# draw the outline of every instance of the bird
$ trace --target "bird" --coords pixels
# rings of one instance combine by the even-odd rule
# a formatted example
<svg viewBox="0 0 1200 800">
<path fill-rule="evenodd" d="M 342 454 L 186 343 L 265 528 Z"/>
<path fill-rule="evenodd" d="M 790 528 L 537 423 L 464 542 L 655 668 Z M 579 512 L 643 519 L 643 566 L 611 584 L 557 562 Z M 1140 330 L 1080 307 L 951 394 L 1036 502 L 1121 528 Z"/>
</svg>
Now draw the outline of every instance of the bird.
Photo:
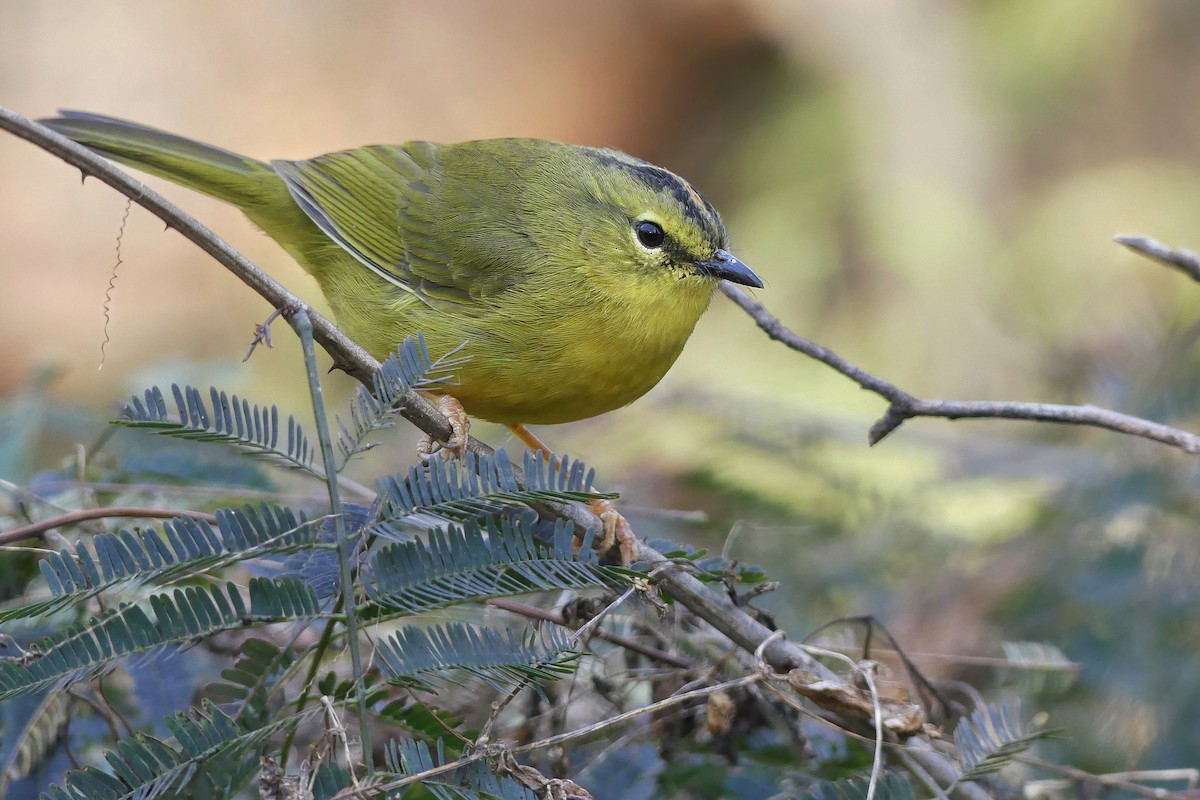
<svg viewBox="0 0 1200 800">
<path fill-rule="evenodd" d="M 431 354 L 457 354 L 453 385 L 434 397 L 454 430 L 445 447 L 458 452 L 466 443 L 469 416 L 505 424 L 527 447 L 551 452 L 526 426 L 591 418 L 631 403 L 655 386 L 675 361 L 722 280 L 763 289 L 757 274 L 729 252 L 725 226 L 713 205 L 687 181 L 670 171 L 620 151 L 531 138 L 504 138 L 445 143 L 425 141 L 358 147 L 302 160 L 259 160 L 134 122 L 86 112 L 64 110 L 40 123 L 112 160 L 200 192 L 237 207 L 316 279 L 342 331 L 375 357 L 383 359 L 403 341 L 421 331 Z M 425 454 L 437 446 L 428 438 L 419 446 Z"/>
</svg>

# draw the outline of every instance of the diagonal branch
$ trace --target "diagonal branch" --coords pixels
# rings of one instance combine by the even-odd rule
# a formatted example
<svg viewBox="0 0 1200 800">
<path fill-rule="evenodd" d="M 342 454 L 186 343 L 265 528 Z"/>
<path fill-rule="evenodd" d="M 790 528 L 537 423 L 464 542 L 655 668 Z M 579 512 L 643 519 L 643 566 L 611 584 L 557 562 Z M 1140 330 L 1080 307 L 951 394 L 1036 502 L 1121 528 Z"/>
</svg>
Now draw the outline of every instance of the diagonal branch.
<svg viewBox="0 0 1200 800">
<path fill-rule="evenodd" d="M 266 298 L 276 308 L 297 304 L 301 301 L 180 209 L 89 150 L 0 105 L 0 128 L 35 144 L 80 169 L 85 176 L 94 175 L 177 230 Z M 799 645 L 780 638 L 724 596 L 712 591 L 689 572 L 643 542 L 638 542 L 637 559 L 648 563 L 662 589 L 750 654 L 762 647 L 762 659 L 779 672 L 800 666 L 838 686 L 844 682 L 812 657 Z M 339 367 L 367 385 L 380 364 L 328 321 L 310 310 L 316 340 L 330 353 Z M 988 794 L 971 783 L 955 785 L 957 775 L 953 763 L 921 736 L 912 736 L 904 742 L 910 757 L 951 792 L 952 797 L 967 800 L 987 800 Z M 424 432 L 444 441 L 451 435 L 449 421 L 421 396 L 410 391 L 398 405 L 403 415 Z M 600 519 L 581 503 L 547 503 L 540 505 L 538 510 L 574 523 L 582 530 L 599 529 Z M 467 445 L 474 453 L 491 454 L 493 448 L 471 437 Z"/>
<path fill-rule="evenodd" d="M 197 221 L 153 190 L 85 147 L 7 108 L 0 106 L 0 128 L 32 143 L 81 170 L 83 177 L 94 176 L 174 228 L 258 293 L 275 308 L 305 307 L 313 324 L 314 338 L 333 357 L 335 365 L 369 387 L 372 375 L 380 368 L 379 362 L 340 331 L 332 322 L 307 307 L 301 300 Z M 438 441 L 447 441 L 452 434 L 449 422 L 430 401 L 410 390 L 396 405 L 401 415 Z M 597 517 L 581 504 L 546 502 L 544 506 L 557 516 L 574 522 L 581 531 L 602 525 Z M 479 455 L 492 455 L 492 448 L 471 436 L 467 448 Z M 513 466 L 520 480 L 519 467 Z"/>
<path fill-rule="evenodd" d="M 1114 240 L 1136 253 L 1165 266 L 1180 270 L 1194 280 L 1200 281 L 1200 257 L 1191 251 L 1183 249 L 1174 249 L 1148 237 L 1133 235 L 1117 235 Z"/>
<path fill-rule="evenodd" d="M 1191 454 L 1200 453 L 1200 436 L 1187 431 L 1133 416 L 1089 405 L 1080 406 L 1026 402 L 924 400 L 907 393 L 892 383 L 869 373 L 846 360 L 830 349 L 803 338 L 785 326 L 762 305 L 736 286 L 722 281 L 721 291 L 749 314 L 769 337 L 828 366 L 852 380 L 864 389 L 880 396 L 889 402 L 888 411 L 869 429 L 868 442 L 873 446 L 909 419 L 917 417 L 1010 419 L 1096 427 L 1148 439 L 1172 446 Z M 1196 263 L 1197 273 L 1200 277 L 1200 263 Z M 1173 261 L 1172 266 L 1186 269 Z"/>
<path fill-rule="evenodd" d="M 197 221 L 141 182 L 133 178 L 90 150 L 55 132 L 4 107 L 0 107 L 0 128 L 32 143 L 81 170 L 84 179 L 94 176 L 149 211 L 228 269 L 277 309 L 305 305 L 301 300 Z M 333 356 L 336 366 L 370 386 L 370 377 L 381 366 L 374 358 L 347 337 L 330 321 L 310 309 L 308 313 L 313 323 L 315 339 Z M 400 404 L 401 413 L 424 431 L 445 440 L 452 434 L 448 421 L 427 400 L 411 391 Z"/>
</svg>

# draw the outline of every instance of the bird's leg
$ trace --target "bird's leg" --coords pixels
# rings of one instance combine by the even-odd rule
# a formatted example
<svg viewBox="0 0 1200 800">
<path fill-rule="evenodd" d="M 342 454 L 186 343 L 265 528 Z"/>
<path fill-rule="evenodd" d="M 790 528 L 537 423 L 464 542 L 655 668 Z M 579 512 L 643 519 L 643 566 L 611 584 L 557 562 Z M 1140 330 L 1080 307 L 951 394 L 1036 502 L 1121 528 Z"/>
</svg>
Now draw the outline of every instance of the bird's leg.
<svg viewBox="0 0 1200 800">
<path fill-rule="evenodd" d="M 514 424 L 506 424 L 506 426 L 512 434 L 518 438 L 525 446 L 529 450 L 542 453 L 553 462 L 554 458 L 554 454 L 550 447 L 546 444 L 534 433 L 525 425 L 521 423 Z"/>
<path fill-rule="evenodd" d="M 454 396 L 444 394 L 437 397 L 437 408 L 448 420 L 452 430 L 449 440 L 443 444 L 434 440 L 430 434 L 424 434 L 417 444 L 417 456 L 423 461 L 427 460 L 432 453 L 443 447 L 454 455 L 460 457 L 465 453 L 468 438 L 469 426 L 469 418 L 462 404 Z"/>
<path fill-rule="evenodd" d="M 629 566 L 636 558 L 636 537 L 629 523 L 618 511 L 614 502 L 606 499 L 597 499 L 588 502 L 590 510 L 599 517 L 603 524 L 603 532 L 600 540 L 594 548 L 601 553 L 607 553 L 614 544 L 618 545 L 622 566 Z M 554 466 L 555 458 L 552 450 L 535 434 L 526 425 L 518 423 L 505 425 L 529 450 L 543 453 Z"/>
</svg>

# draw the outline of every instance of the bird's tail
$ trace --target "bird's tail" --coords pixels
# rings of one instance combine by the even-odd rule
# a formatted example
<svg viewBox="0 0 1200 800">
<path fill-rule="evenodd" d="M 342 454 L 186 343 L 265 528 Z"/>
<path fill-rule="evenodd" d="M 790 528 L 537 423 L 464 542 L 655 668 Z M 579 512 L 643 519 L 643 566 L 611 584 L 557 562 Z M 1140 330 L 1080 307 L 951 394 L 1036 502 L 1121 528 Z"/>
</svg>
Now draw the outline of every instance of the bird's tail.
<svg viewBox="0 0 1200 800">
<path fill-rule="evenodd" d="M 58 117 L 40 120 L 42 124 L 106 157 L 235 205 L 252 214 L 255 209 L 281 202 L 289 202 L 285 184 L 267 163 L 153 128 L 115 118 L 83 112 L 63 110 Z"/>
</svg>

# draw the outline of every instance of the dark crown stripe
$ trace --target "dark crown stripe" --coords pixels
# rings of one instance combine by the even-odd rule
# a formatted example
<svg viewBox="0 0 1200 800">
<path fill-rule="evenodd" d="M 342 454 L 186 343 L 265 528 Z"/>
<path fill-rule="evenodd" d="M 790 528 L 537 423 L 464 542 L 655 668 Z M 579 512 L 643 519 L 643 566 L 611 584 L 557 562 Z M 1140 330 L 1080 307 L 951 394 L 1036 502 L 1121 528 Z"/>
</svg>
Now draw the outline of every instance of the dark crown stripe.
<svg viewBox="0 0 1200 800">
<path fill-rule="evenodd" d="M 725 238 L 723 225 L 713 205 L 687 181 L 667 170 L 614 151 L 596 151 L 596 158 L 602 165 L 620 168 L 656 192 L 667 192 L 680 204 L 686 215 L 718 241 L 723 242 Z"/>
</svg>

